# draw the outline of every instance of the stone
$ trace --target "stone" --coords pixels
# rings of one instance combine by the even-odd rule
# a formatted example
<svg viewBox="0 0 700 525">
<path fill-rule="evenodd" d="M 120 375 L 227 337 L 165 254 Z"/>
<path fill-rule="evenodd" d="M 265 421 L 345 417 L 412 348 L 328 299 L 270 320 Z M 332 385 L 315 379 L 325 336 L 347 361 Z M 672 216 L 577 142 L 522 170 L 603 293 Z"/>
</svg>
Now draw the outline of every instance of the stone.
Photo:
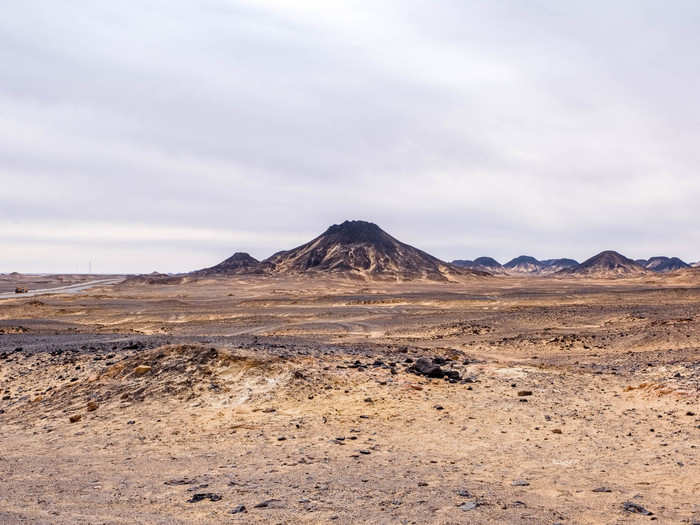
<svg viewBox="0 0 700 525">
<path fill-rule="evenodd" d="M 190 500 L 186 501 L 189 503 L 194 503 L 202 501 L 208 499 L 213 502 L 221 500 L 222 496 L 218 494 L 212 493 L 197 493 L 192 496 Z"/>
<path fill-rule="evenodd" d="M 245 506 L 243 505 L 239 505 L 235 507 L 230 511 L 231 514 L 246 513 L 247 511 Z"/>
<path fill-rule="evenodd" d="M 557 434 L 562 434 L 562 430 L 557 428 L 552 430 L 552 433 Z"/>
<path fill-rule="evenodd" d="M 98 407 L 99 406 L 96 401 L 95 401 L 92 400 L 87 403 L 87 411 L 90 412 L 95 411 Z"/>
<path fill-rule="evenodd" d="M 477 508 L 478 504 L 476 501 L 467 501 L 458 506 L 459 509 L 463 511 L 468 511 Z"/>
<path fill-rule="evenodd" d="M 274 499 L 269 499 L 254 505 L 254 508 L 268 508 L 280 502 L 280 500 Z"/>
<path fill-rule="evenodd" d="M 523 486 L 528 486 L 531 484 L 527 481 L 525 480 L 515 480 L 512 482 L 512 486 L 520 486 L 525 487 Z"/>
<path fill-rule="evenodd" d="M 426 358 L 419 358 L 414 364 L 410 366 L 407 370 L 417 375 L 421 375 L 433 378 L 443 378 L 445 374 L 441 367 L 435 364 Z"/>
<path fill-rule="evenodd" d="M 80 414 L 76 414 L 69 417 L 70 424 L 71 423 L 75 423 L 81 420 L 82 419 L 82 415 Z"/>
<path fill-rule="evenodd" d="M 642 506 L 632 502 L 624 502 L 623 505 L 623 509 L 628 512 L 649 516 L 653 515 L 653 513 L 643 507 Z"/>
<path fill-rule="evenodd" d="M 610 488 L 606 487 L 599 487 L 594 489 L 593 488 L 592 492 L 597 493 L 609 493 L 613 491 Z"/>
<path fill-rule="evenodd" d="M 518 391 L 517 395 L 520 397 L 531 396 L 533 395 L 533 392 L 528 390 L 520 390 L 522 391 Z"/>
<path fill-rule="evenodd" d="M 134 370 L 134 374 L 138 376 L 141 376 L 151 371 L 152 367 L 147 365 L 138 365 Z"/>
</svg>

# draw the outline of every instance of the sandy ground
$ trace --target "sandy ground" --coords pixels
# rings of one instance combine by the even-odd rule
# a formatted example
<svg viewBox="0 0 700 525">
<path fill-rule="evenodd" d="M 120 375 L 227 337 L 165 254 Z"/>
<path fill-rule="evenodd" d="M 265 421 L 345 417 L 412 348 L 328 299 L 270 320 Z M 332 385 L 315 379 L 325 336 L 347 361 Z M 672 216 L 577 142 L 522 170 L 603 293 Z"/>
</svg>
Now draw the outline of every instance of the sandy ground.
<svg viewBox="0 0 700 525">
<path fill-rule="evenodd" d="M 410 283 L 398 284 L 332 280 L 238 278 L 165 286 L 120 284 L 77 294 L 0 300 L 0 523 L 647 523 L 700 523 L 700 281 L 669 279 L 594 281 L 500 277 L 449 284 Z M 452 373 L 453 380 L 425 377 L 411 371 L 421 357 Z"/>
</svg>

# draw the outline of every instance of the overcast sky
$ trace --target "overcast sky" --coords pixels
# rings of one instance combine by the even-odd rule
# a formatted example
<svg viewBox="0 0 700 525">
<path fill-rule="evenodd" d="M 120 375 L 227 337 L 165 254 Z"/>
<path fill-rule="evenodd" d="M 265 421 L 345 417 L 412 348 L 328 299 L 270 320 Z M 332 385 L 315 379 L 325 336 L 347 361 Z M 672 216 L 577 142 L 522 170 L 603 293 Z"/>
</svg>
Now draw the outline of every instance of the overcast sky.
<svg viewBox="0 0 700 525">
<path fill-rule="evenodd" d="M 586 258 L 604 249 L 615 249 L 633 258 L 664 254 L 700 260 L 700 103 L 700 1 L 434 1 L 140 0 L 136 2 L 26 0 L 4 3 L 0 29 L 0 271 L 65 272 L 83 271 L 114 272 L 186 271 L 216 263 L 238 250 L 263 258 L 307 241 L 332 224 L 347 219 L 371 219 L 397 238 L 447 260 L 490 255 L 503 262 L 515 256 Z"/>
</svg>

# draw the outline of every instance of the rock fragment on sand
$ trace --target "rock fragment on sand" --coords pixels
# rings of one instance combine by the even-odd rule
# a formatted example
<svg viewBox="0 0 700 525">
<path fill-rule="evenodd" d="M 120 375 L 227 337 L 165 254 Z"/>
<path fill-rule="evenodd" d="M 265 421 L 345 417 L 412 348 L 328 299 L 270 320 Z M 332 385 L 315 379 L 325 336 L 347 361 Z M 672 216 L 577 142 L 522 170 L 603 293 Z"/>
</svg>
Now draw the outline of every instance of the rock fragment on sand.
<svg viewBox="0 0 700 525">
<path fill-rule="evenodd" d="M 213 502 L 221 500 L 222 496 L 218 494 L 212 493 L 195 493 L 187 503 L 194 503 L 202 501 L 208 499 Z"/>
<path fill-rule="evenodd" d="M 87 404 L 87 411 L 90 412 L 97 410 L 98 406 L 99 406 L 97 402 L 95 401 L 89 401 Z"/>
<path fill-rule="evenodd" d="M 145 374 L 151 371 L 152 367 L 148 365 L 138 365 L 134 370 L 134 374 L 138 376 L 144 375 Z"/>
<path fill-rule="evenodd" d="M 82 415 L 80 414 L 76 414 L 69 417 L 70 424 L 71 423 L 75 423 L 81 420 L 82 419 Z"/>
<path fill-rule="evenodd" d="M 623 505 L 623 509 L 628 512 L 649 516 L 654 514 L 640 505 L 632 502 L 624 502 Z"/>
</svg>

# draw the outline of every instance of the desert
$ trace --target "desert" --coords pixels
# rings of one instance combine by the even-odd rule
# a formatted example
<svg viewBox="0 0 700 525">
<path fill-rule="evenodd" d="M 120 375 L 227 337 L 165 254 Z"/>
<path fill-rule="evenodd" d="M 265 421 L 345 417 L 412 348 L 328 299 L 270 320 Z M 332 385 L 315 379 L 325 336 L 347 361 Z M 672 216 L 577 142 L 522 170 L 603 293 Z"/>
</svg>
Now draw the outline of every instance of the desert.
<svg viewBox="0 0 700 525">
<path fill-rule="evenodd" d="M 700 282 L 697 272 L 598 276 L 454 273 L 445 281 L 432 264 L 417 277 L 397 280 L 392 261 L 387 258 L 390 278 L 334 272 L 322 261 L 318 272 L 203 272 L 177 277 L 125 278 L 116 284 L 96 285 L 78 293 L 6 298 L 0 304 L 1 456 L 0 523 L 474 523 L 698 523 L 700 519 L 700 329 Z M 383 261 L 385 245 L 363 238 L 335 239 L 345 250 L 321 237 L 326 255 L 354 253 L 348 264 L 363 260 L 358 245 Z"/>
</svg>

